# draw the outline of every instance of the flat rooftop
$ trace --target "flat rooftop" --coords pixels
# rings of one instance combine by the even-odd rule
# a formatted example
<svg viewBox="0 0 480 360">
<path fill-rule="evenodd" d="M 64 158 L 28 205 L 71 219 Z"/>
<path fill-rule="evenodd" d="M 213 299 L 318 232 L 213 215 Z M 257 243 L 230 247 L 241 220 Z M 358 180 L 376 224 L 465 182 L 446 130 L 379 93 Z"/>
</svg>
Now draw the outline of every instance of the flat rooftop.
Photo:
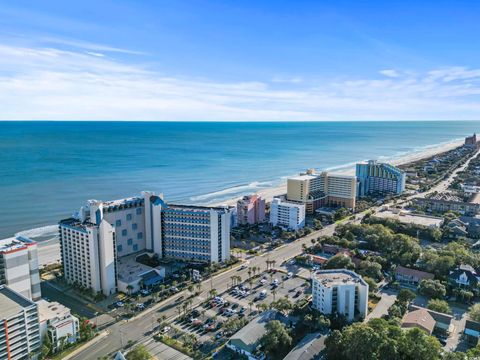
<svg viewBox="0 0 480 360">
<path fill-rule="evenodd" d="M 155 268 L 140 263 L 136 261 L 137 257 L 144 253 L 137 254 L 132 254 L 119 258 L 118 259 L 117 264 L 118 278 L 122 281 L 128 283 L 138 280 L 139 276 L 150 271 L 154 269 L 159 269 L 163 267 L 159 266 Z"/>
<path fill-rule="evenodd" d="M 40 322 L 47 321 L 54 318 L 59 318 L 61 319 L 70 314 L 70 309 L 61 304 L 57 302 L 49 302 L 43 299 L 37 301 Z"/>
<path fill-rule="evenodd" d="M 0 253 L 5 253 L 24 248 L 29 245 L 35 244 L 37 243 L 28 238 L 20 236 L 16 236 L 18 237 L 13 237 L 0 240 Z"/>
<path fill-rule="evenodd" d="M 317 178 L 318 176 L 319 175 L 304 174 L 300 174 L 302 175 L 292 176 L 294 177 L 289 177 L 288 180 L 312 180 Z"/>
<path fill-rule="evenodd" d="M 323 270 L 317 271 L 314 275 L 317 280 L 321 282 L 323 286 L 328 287 L 340 285 L 353 284 L 361 283 L 364 285 L 366 284 L 360 276 L 354 272 L 344 269 L 340 269 L 336 270 Z"/>
<path fill-rule="evenodd" d="M 36 304 L 19 294 L 5 286 L 0 286 L 0 319 L 7 319 L 19 313 L 25 308 L 29 307 Z"/>
<path fill-rule="evenodd" d="M 395 213 L 389 210 L 385 211 L 377 212 L 374 216 L 379 218 L 392 219 L 397 220 L 402 223 L 409 224 L 421 225 L 429 227 L 440 227 L 443 222 L 443 218 L 438 217 L 428 216 L 413 214 L 402 211 L 398 213 Z"/>
</svg>

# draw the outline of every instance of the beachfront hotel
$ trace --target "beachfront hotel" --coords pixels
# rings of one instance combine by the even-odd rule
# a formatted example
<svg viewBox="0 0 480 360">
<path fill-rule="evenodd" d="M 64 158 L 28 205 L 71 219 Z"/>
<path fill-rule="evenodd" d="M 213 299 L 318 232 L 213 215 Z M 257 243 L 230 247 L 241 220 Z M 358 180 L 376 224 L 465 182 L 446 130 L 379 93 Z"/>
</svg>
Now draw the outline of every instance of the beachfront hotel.
<svg viewBox="0 0 480 360">
<path fill-rule="evenodd" d="M 361 276 L 352 271 L 344 269 L 335 269 L 331 270 L 322 270 L 315 272 L 312 276 L 312 299 L 313 307 L 323 314 L 328 315 L 335 313 L 341 314 L 345 316 L 347 320 L 351 321 L 358 317 L 363 318 L 367 315 L 368 307 L 368 284 L 363 280 Z"/>
<path fill-rule="evenodd" d="M 265 199 L 255 193 L 254 195 L 245 196 L 241 199 L 237 201 L 237 225 L 252 225 L 260 223 L 265 221 Z"/>
<path fill-rule="evenodd" d="M 406 173 L 398 168 L 392 165 L 384 163 L 379 163 L 375 160 L 371 160 L 366 163 L 360 163 L 356 165 L 356 174 L 358 181 L 358 189 L 357 193 L 359 198 L 374 194 L 386 195 L 391 194 L 396 195 L 400 195 L 405 191 Z"/>
<path fill-rule="evenodd" d="M 327 172 L 317 173 L 311 168 L 307 172 L 287 179 L 287 200 L 300 203 L 305 204 L 307 213 L 311 214 L 317 209 L 324 206 L 343 207 L 352 209 L 355 208 L 356 190 L 356 177 L 347 175 L 331 174 Z"/>
<path fill-rule="evenodd" d="M 37 243 L 25 237 L 19 236 L 0 240 L 0 285 L 5 285 L 29 299 L 35 301 L 41 298 L 40 278 L 39 273 L 38 256 Z"/>
<path fill-rule="evenodd" d="M 305 223 L 305 205 L 300 203 L 285 201 L 279 198 L 274 198 L 270 205 L 270 223 L 274 226 L 279 226 L 291 230 L 297 230 L 304 227 Z"/>
<path fill-rule="evenodd" d="M 162 196 L 143 191 L 142 196 L 107 202 L 92 200 L 80 210 L 78 216 L 60 221 L 59 226 L 62 260 L 66 282 L 92 289 L 96 293 L 102 293 L 107 296 L 116 292 L 119 288 L 119 279 L 124 279 L 124 274 L 119 274 L 119 260 L 145 253 L 157 255 L 161 258 L 165 258 L 213 263 L 224 262 L 230 258 L 230 224 L 231 218 L 230 209 L 223 207 L 209 207 L 168 204 L 164 202 Z M 139 273 L 140 278 L 145 274 Z"/>
<path fill-rule="evenodd" d="M 30 355 L 37 352 L 40 348 L 41 344 L 40 337 L 38 309 L 36 303 L 17 292 L 5 286 L 0 285 L 0 320 L 2 324 L 0 327 L 0 359 L 5 359 L 26 360 L 31 358 Z"/>
</svg>

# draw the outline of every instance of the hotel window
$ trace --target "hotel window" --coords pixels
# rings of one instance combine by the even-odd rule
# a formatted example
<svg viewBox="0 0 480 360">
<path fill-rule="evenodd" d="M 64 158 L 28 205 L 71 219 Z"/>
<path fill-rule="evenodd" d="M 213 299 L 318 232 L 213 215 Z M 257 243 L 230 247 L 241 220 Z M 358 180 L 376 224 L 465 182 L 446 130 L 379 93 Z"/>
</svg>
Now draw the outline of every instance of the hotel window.
<svg viewBox="0 0 480 360">
<path fill-rule="evenodd" d="M 128 239 L 127 242 L 128 245 L 132 245 L 133 244 L 133 240 L 132 239 Z"/>
<path fill-rule="evenodd" d="M 137 216 L 138 215 L 142 214 L 142 208 L 137 208 L 136 211 Z"/>
<path fill-rule="evenodd" d="M 122 252 L 122 245 L 117 245 L 117 250 L 118 252 Z"/>
<path fill-rule="evenodd" d="M 138 233 L 137 234 L 137 239 L 142 239 L 143 238 L 143 234 L 144 233 L 140 232 Z"/>
<path fill-rule="evenodd" d="M 132 214 L 127 214 L 126 217 L 127 222 L 128 221 L 132 220 Z"/>
<path fill-rule="evenodd" d="M 127 231 L 128 230 L 124 229 L 122 231 L 122 236 L 126 236 L 127 235 Z"/>
<path fill-rule="evenodd" d="M 132 226 L 132 230 L 137 230 L 138 226 L 137 223 L 133 223 Z"/>
<path fill-rule="evenodd" d="M 119 226 L 121 226 L 121 220 L 116 220 L 116 224 L 117 228 Z"/>
<path fill-rule="evenodd" d="M 133 247 L 133 251 L 138 251 L 138 244 L 134 244 Z"/>
</svg>

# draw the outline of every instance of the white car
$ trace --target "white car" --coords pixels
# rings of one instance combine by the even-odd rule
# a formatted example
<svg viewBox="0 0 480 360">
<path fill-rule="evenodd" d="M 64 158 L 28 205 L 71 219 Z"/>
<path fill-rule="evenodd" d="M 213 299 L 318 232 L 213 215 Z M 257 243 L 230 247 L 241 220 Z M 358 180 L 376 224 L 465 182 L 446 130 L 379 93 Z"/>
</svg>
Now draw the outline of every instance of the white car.
<svg viewBox="0 0 480 360">
<path fill-rule="evenodd" d="M 263 278 L 260 280 L 261 285 L 262 284 L 263 285 L 267 283 L 267 280 Z"/>
<path fill-rule="evenodd" d="M 287 275 L 288 278 L 292 278 L 293 277 L 293 273 L 292 272 L 288 272 Z"/>
<path fill-rule="evenodd" d="M 125 304 L 121 301 L 118 301 L 116 304 L 117 307 L 123 307 L 124 305 Z"/>
<path fill-rule="evenodd" d="M 165 334 L 166 333 L 170 331 L 171 329 L 171 327 L 169 326 L 165 326 L 161 331 L 161 333 Z"/>
</svg>

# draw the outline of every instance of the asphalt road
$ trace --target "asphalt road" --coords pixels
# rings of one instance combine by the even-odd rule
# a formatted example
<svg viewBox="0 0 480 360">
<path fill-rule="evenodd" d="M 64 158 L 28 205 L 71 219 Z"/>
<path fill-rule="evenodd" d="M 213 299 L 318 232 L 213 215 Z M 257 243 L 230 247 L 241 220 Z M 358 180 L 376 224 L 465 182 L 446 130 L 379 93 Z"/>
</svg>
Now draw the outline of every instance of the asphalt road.
<svg viewBox="0 0 480 360">
<path fill-rule="evenodd" d="M 119 350 L 130 340 L 138 342 L 146 340 L 150 335 L 145 335 L 145 333 L 151 330 L 157 323 L 157 319 L 164 314 L 170 321 L 178 315 L 176 308 L 180 303 L 178 299 L 182 294 L 186 299 L 189 292 L 183 291 L 146 310 L 127 322 L 123 321 L 114 324 L 108 327 L 109 335 L 104 338 L 93 346 L 87 348 L 71 358 L 75 360 L 92 360 Z M 280 266 L 282 262 L 300 254 L 303 252 L 303 245 L 311 246 L 311 240 L 324 235 L 333 235 L 335 227 L 334 223 L 321 230 L 313 232 L 309 235 L 288 244 L 282 246 L 262 255 L 249 258 L 249 267 L 255 266 L 259 267 L 262 271 L 266 269 L 266 260 L 276 260 L 276 266 Z M 216 276 L 212 279 L 208 279 L 202 282 L 202 293 L 196 297 L 192 298 L 193 302 L 192 307 L 196 306 L 208 298 L 208 293 L 211 288 L 215 288 L 219 294 L 228 289 L 231 275 L 239 275 L 245 280 L 248 276 L 247 269 L 237 269 L 227 271 Z M 479 154 L 479 150 L 462 166 L 457 169 L 450 174 L 449 178 L 433 188 L 427 193 L 435 191 L 442 191 L 446 189 L 456 174 L 466 168 L 469 164 L 470 160 Z M 380 305 L 379 311 L 385 306 L 386 308 L 393 299 L 389 296 Z M 407 201 L 419 196 L 425 196 L 426 193 L 410 196 Z"/>
<path fill-rule="evenodd" d="M 157 323 L 157 319 L 164 314 L 169 321 L 178 315 L 176 308 L 180 303 L 177 299 L 182 295 L 186 298 L 188 295 L 188 291 L 183 291 L 156 305 L 139 314 L 137 317 L 127 321 L 122 321 L 108 327 L 109 335 L 105 337 L 93 346 L 88 348 L 71 358 L 76 360 L 89 359 L 95 359 L 118 350 L 127 344 L 128 340 L 139 341 L 143 341 L 149 336 L 144 334 L 151 330 Z M 303 244 L 311 247 L 311 239 L 316 239 L 320 236 L 325 235 L 332 235 L 334 231 L 335 225 L 330 225 L 321 230 L 314 232 L 307 236 L 296 241 L 275 249 L 268 253 L 248 259 L 250 267 L 255 265 L 265 271 L 267 260 L 277 260 L 276 265 L 280 265 L 283 261 L 300 254 L 303 252 Z M 192 298 L 194 307 L 209 297 L 208 293 L 211 288 L 215 288 L 218 293 L 224 292 L 228 288 L 231 281 L 230 277 L 234 275 L 238 275 L 245 279 L 248 277 L 248 269 L 243 269 L 235 268 L 215 276 L 212 280 L 208 279 L 202 282 L 202 293 L 196 297 Z"/>
</svg>

